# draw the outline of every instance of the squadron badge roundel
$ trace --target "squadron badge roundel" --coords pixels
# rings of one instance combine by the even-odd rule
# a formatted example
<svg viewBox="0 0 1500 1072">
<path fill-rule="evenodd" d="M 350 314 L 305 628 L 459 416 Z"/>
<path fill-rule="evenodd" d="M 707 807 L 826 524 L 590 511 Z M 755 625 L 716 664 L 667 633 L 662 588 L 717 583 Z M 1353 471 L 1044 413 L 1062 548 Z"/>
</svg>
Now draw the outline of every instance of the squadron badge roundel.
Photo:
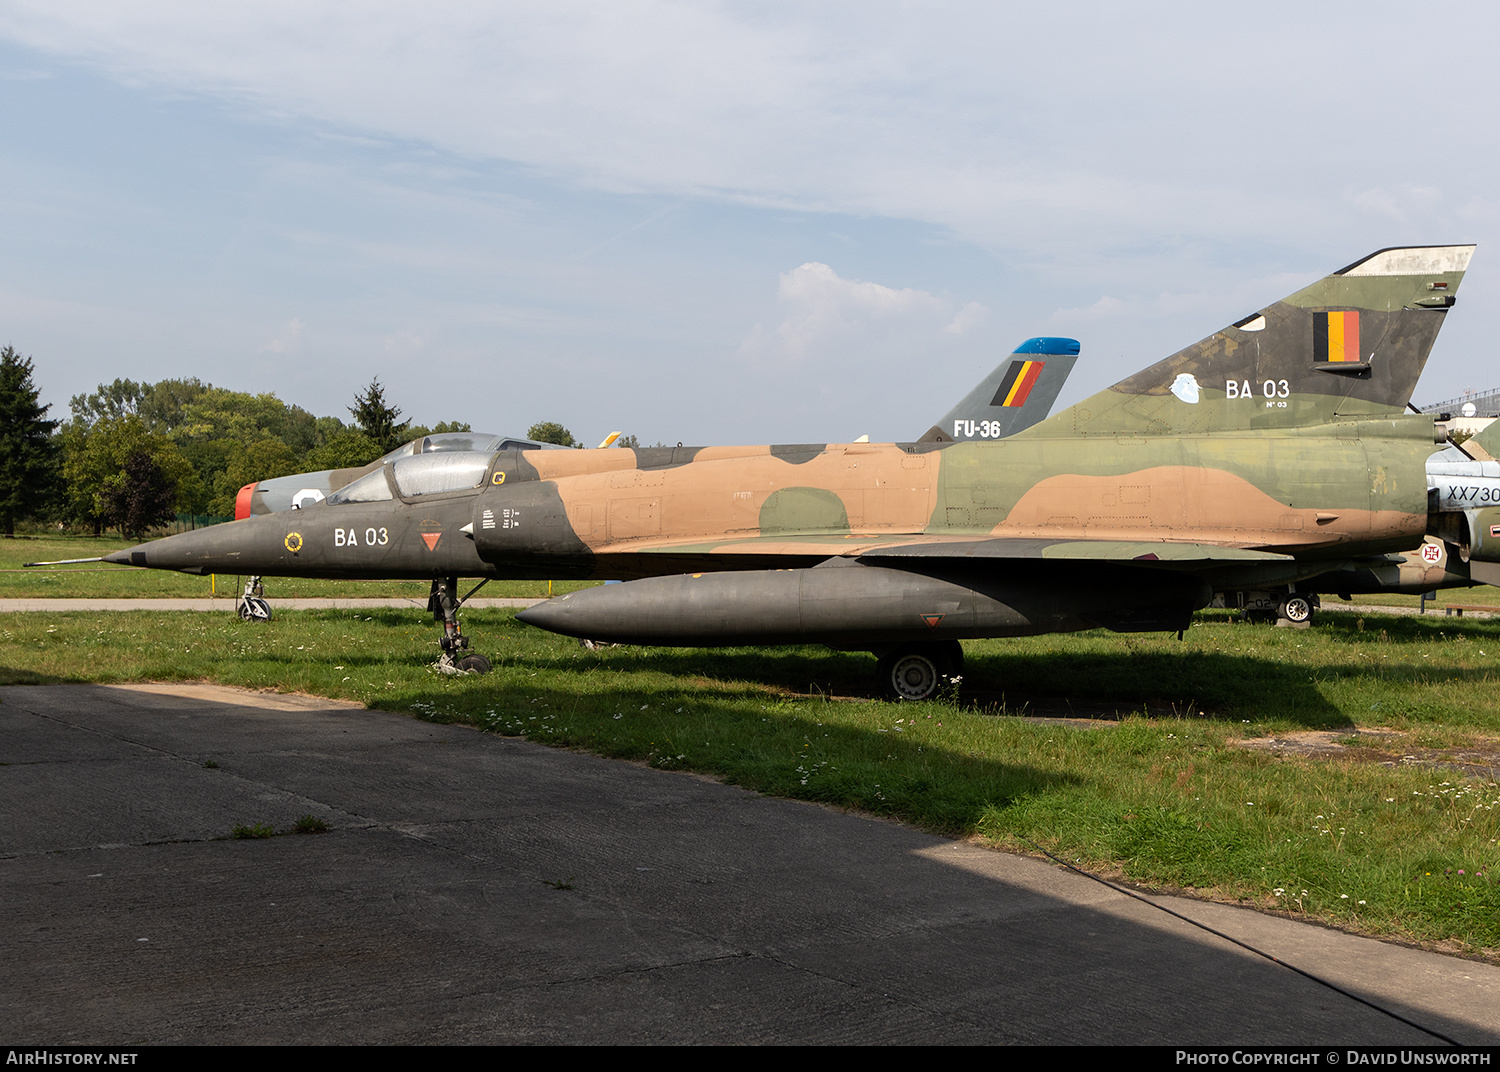
<svg viewBox="0 0 1500 1072">
<path fill-rule="evenodd" d="M 287 549 L 294 554 L 299 553 L 303 543 L 301 535 L 296 532 L 291 532 L 286 537 L 284 542 Z"/>
</svg>

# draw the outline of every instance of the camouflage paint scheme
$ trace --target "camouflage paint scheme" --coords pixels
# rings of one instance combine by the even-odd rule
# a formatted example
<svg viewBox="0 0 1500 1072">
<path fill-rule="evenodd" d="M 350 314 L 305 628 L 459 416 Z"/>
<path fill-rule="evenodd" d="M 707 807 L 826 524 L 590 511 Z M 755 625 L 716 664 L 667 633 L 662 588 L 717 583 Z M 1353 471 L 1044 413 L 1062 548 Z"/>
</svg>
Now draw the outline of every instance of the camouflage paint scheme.
<svg viewBox="0 0 1500 1072">
<path fill-rule="evenodd" d="M 1431 416 L 1403 413 L 1470 260 L 1472 245 L 1381 250 L 1010 438 L 989 441 L 501 452 L 469 461 L 460 485 L 416 494 L 399 458 L 320 504 L 167 538 L 108 557 L 151 568 L 305 576 L 610 578 L 629 582 L 560 597 L 522 613 L 522 620 L 572 635 L 626 642 L 684 644 L 812 642 L 884 652 L 898 695 L 928 694 L 903 667 L 926 658 L 926 671 L 954 668 L 958 639 L 1087 628 L 1182 629 L 1216 589 L 1286 585 L 1419 544 L 1429 527 L 1426 459 L 1447 436 Z"/>
</svg>

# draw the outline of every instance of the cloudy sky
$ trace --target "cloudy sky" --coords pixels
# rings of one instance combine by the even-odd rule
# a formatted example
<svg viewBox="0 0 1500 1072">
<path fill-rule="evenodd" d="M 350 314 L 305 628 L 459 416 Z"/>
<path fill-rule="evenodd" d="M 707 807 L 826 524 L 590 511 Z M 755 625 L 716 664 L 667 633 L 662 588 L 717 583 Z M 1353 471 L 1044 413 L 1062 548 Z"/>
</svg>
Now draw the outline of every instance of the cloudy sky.
<svg viewBox="0 0 1500 1072">
<path fill-rule="evenodd" d="M 1381 246 L 1477 241 L 1481 248 L 1417 393 L 1419 403 L 1500 384 L 1493 343 L 1500 324 L 1500 155 L 1497 151 L 1498 16 L 1479 4 L 923 3 L 406 3 L 257 0 L 256 4 L 0 0 L 0 340 L 31 356 L 54 415 L 103 380 L 192 376 L 344 417 L 355 390 L 377 376 L 409 417 L 509 432 L 554 419 L 589 441 L 620 428 L 648 442 L 771 442 L 911 438 L 923 431 L 1022 339 L 1043 333 L 1080 338 L 1084 355 L 1059 404 L 1068 404 Z"/>
</svg>

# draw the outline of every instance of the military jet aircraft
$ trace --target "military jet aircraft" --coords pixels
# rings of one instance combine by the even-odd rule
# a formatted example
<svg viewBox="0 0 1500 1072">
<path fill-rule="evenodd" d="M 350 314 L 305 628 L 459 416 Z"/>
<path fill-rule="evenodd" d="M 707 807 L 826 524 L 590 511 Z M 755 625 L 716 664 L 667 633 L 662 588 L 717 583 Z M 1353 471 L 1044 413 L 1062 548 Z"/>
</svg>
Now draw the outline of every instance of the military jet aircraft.
<svg viewBox="0 0 1500 1072">
<path fill-rule="evenodd" d="M 1432 527 L 1475 560 L 1500 563 L 1500 507 L 1429 519 L 1426 460 L 1447 433 L 1431 416 L 1403 412 L 1470 261 L 1472 245 L 1381 249 L 1016 435 L 954 442 L 438 453 L 398 458 L 310 507 L 177 535 L 105 557 L 148 568 L 306 576 L 428 578 L 450 587 L 455 577 L 607 578 L 626 582 L 560 596 L 521 613 L 522 621 L 569 635 L 627 643 L 682 645 L 819 643 L 877 654 L 881 687 L 899 698 L 928 698 L 961 663 L 961 639 L 1089 629 L 1182 631 L 1216 589 L 1272 587 L 1327 574 L 1347 562 L 1411 548 Z"/>
</svg>

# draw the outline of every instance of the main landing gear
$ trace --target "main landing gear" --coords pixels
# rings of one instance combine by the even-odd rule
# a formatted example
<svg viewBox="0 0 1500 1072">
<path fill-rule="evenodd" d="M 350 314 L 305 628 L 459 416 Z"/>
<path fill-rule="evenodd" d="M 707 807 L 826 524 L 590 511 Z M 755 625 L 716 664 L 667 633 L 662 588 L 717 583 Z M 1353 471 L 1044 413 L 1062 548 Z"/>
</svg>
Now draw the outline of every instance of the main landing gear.
<svg viewBox="0 0 1500 1072">
<path fill-rule="evenodd" d="M 468 673 L 487 674 L 492 668 L 491 663 L 482 655 L 468 652 L 469 640 L 462 633 L 457 617 L 457 609 L 487 581 L 483 581 L 461 599 L 455 597 L 458 585 L 457 578 L 433 579 L 428 608 L 433 614 L 434 620 L 443 623 L 444 635 L 439 641 L 440 653 L 436 666 L 442 672 L 451 674 Z"/>
<path fill-rule="evenodd" d="M 882 653 L 878 652 L 877 676 L 881 691 L 887 698 L 897 700 L 926 700 L 934 698 L 945 684 L 960 677 L 963 666 L 963 651 L 957 640 L 903 645 Z"/>
<path fill-rule="evenodd" d="M 1278 610 L 1278 618 L 1286 620 L 1294 624 L 1302 624 L 1312 620 L 1317 604 L 1317 597 L 1292 593 L 1279 603 Z"/>
<path fill-rule="evenodd" d="M 1320 605 L 1319 595 L 1311 593 L 1300 593 L 1288 588 L 1260 590 L 1236 590 L 1224 592 L 1216 597 L 1212 605 L 1239 611 L 1246 622 L 1262 621 L 1285 626 L 1305 627 L 1312 621 Z"/>
</svg>

